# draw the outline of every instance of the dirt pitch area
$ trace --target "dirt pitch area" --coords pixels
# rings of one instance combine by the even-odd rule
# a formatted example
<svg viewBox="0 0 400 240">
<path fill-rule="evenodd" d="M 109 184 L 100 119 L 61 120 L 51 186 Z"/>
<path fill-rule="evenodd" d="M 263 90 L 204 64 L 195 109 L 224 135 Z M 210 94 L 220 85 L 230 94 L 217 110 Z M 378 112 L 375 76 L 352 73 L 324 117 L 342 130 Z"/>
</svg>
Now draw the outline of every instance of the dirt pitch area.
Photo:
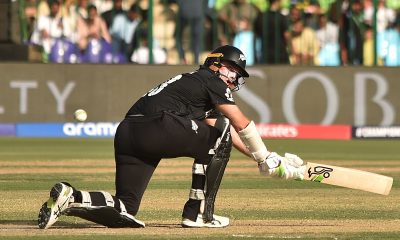
<svg viewBox="0 0 400 240">
<path fill-rule="evenodd" d="M 273 187 L 269 189 L 250 189 L 221 189 L 217 203 L 218 209 L 224 212 L 232 212 L 230 226 L 223 229 L 185 229 L 181 227 L 179 213 L 187 196 L 188 189 L 167 189 L 149 188 L 145 195 L 141 208 L 147 211 L 143 215 L 146 229 L 110 229 L 76 218 L 64 217 L 49 230 L 38 230 L 36 223 L 36 215 L 44 196 L 48 196 L 45 190 L 3 191 L 0 203 L 0 238 L 4 239 L 20 237 L 26 239 L 30 237 L 45 238 L 69 239 L 70 236 L 87 237 L 116 238 L 126 236 L 151 239 L 156 238 L 178 239 L 199 238 L 222 238 L 311 239 L 352 239 L 345 236 L 377 236 L 381 234 L 400 237 L 400 217 L 391 217 L 400 213 L 400 192 L 396 187 L 388 197 L 340 188 L 327 188 L 281 189 Z M 0 161 L 0 175 L 7 176 L 26 174 L 41 174 L 45 177 L 58 173 L 91 174 L 105 174 L 109 180 L 113 181 L 114 164 L 112 160 L 76 159 L 62 161 L 58 161 L 48 168 L 48 161 Z M 172 177 L 176 181 L 186 181 L 190 176 L 191 161 L 183 159 L 172 161 L 162 161 L 155 173 L 153 179 L 161 182 Z M 253 163 L 247 159 L 236 159 L 229 163 L 224 180 L 238 182 L 242 179 L 259 179 L 258 173 Z M 383 161 L 378 164 L 368 161 L 341 161 L 322 161 L 327 164 L 346 166 L 379 173 L 387 173 L 389 169 L 391 174 L 398 174 L 400 166 L 398 161 Z M 152 212 L 151 216 L 170 211 L 176 213 L 157 220 L 146 217 L 146 213 Z M 320 216 L 314 219 L 312 215 L 306 214 L 314 209 L 329 217 Z M 395 212 L 387 217 L 379 217 L 380 211 Z M 362 215 L 358 212 L 377 212 L 374 216 L 370 214 Z M 292 214 L 287 218 L 275 214 Z M 169 192 L 174 192 L 174 198 L 168 196 Z M 257 213 L 266 213 L 265 218 Z M 254 214 L 254 218 L 245 214 Z M 342 212 L 336 217 L 335 212 Z M 349 211 L 347 219 L 345 211 Z"/>
<path fill-rule="evenodd" d="M 186 229 L 181 227 L 178 223 L 169 221 L 159 221 L 155 222 L 149 221 L 145 229 L 110 229 L 89 223 L 71 224 L 61 222 L 52 228 L 47 230 L 42 230 L 38 229 L 34 222 L 28 223 L 0 224 L 0 236 L 37 236 L 84 235 L 114 235 L 147 236 L 160 237 L 171 236 L 184 238 L 194 236 L 204 237 L 204 238 L 217 235 L 248 238 L 262 236 L 266 238 L 270 237 L 281 238 L 302 238 L 306 236 L 322 237 L 339 235 L 344 233 L 393 232 L 399 231 L 400 220 L 392 220 L 390 221 L 384 220 L 284 220 L 234 220 L 229 227 L 222 229 Z"/>
</svg>

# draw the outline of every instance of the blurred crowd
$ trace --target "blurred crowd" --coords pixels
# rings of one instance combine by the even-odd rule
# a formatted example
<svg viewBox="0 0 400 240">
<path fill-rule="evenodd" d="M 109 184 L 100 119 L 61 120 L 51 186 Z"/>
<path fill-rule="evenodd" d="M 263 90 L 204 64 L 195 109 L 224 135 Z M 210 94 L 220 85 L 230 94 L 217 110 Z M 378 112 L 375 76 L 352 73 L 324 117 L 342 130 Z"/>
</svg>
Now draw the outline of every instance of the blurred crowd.
<svg viewBox="0 0 400 240">
<path fill-rule="evenodd" d="M 149 19 L 149 0 L 26 0 L 23 7 L 26 23 L 27 43 L 42 47 L 43 62 L 84 63 L 134 63 L 145 64 L 151 62 L 156 64 L 171 63 L 171 53 L 176 51 L 174 63 L 186 64 L 199 63 L 202 54 L 220 45 L 231 44 L 241 49 L 246 55 L 248 64 L 278 64 L 332 66 L 346 65 L 385 66 L 400 66 L 400 0 L 394 0 L 171 0 L 154 0 L 154 4 L 162 6 L 163 10 Z M 169 47 L 156 37 L 159 30 L 149 31 L 149 23 L 165 25 L 167 20 L 173 23 L 173 48 Z M 165 14 L 167 18 L 160 18 L 157 14 Z M 157 23 L 157 18 L 165 22 Z M 153 54 L 149 58 L 149 48 Z"/>
</svg>

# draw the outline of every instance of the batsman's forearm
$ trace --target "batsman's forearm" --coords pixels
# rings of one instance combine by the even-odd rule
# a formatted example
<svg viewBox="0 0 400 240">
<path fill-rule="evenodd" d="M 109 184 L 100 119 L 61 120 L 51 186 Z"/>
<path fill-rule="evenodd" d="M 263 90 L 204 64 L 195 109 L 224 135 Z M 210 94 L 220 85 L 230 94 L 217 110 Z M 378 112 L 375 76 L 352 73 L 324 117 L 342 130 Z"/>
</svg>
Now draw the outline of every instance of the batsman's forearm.
<svg viewBox="0 0 400 240">
<path fill-rule="evenodd" d="M 231 133 L 233 146 L 239 151 L 250 158 L 252 158 L 251 154 L 247 148 L 241 140 L 237 133 L 235 129 L 231 126 Z"/>
</svg>

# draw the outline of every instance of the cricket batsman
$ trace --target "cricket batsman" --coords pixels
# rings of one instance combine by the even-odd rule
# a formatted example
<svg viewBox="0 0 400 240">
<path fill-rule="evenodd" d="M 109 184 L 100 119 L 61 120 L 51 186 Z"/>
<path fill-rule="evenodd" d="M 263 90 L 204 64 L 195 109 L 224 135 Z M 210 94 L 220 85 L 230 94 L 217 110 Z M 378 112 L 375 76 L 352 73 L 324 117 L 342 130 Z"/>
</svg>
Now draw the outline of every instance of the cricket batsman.
<svg viewBox="0 0 400 240">
<path fill-rule="evenodd" d="M 183 209 L 181 226 L 185 227 L 198 228 L 221 228 L 229 225 L 229 218 L 214 214 L 214 202 L 233 146 L 246 155 L 254 159 L 262 174 L 287 179 L 303 179 L 304 169 L 303 161 L 295 155 L 287 154 L 283 157 L 274 152 L 267 150 L 253 122 L 246 117 L 235 103 L 231 92 L 239 90 L 249 75 L 245 68 L 247 63 L 244 54 L 235 47 L 227 45 L 216 48 L 208 55 L 203 65 L 193 72 L 180 74 L 173 77 L 149 91 L 131 107 L 117 129 L 114 141 L 116 172 L 115 182 L 116 190 L 115 196 L 103 191 L 79 191 L 66 182 L 56 183 L 51 190 L 49 200 L 44 203 L 39 211 L 38 224 L 40 228 L 47 229 L 55 223 L 61 215 L 76 216 L 112 228 L 130 227 L 135 228 L 145 227 L 145 223 L 136 218 L 144 192 L 155 170 L 161 159 L 189 157 L 194 159 L 192 170 L 192 181 L 188 199 Z"/>
</svg>

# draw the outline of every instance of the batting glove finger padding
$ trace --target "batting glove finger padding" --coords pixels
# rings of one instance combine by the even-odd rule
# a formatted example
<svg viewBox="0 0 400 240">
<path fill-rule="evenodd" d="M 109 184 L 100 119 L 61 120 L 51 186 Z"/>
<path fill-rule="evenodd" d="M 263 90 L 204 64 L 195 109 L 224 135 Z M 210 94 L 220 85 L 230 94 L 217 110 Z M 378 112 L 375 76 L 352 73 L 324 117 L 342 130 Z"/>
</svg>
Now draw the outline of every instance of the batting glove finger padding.
<svg viewBox="0 0 400 240">
<path fill-rule="evenodd" d="M 259 168 L 260 174 L 268 176 L 289 179 L 304 180 L 304 175 L 305 167 L 301 158 L 300 159 L 297 155 L 285 153 L 285 158 L 274 152 L 273 151 L 264 161 L 258 164 Z"/>
<path fill-rule="evenodd" d="M 289 153 L 285 153 L 285 158 L 289 164 L 295 167 L 299 167 L 303 165 L 304 163 L 302 159 L 296 155 L 294 154 Z"/>
</svg>

